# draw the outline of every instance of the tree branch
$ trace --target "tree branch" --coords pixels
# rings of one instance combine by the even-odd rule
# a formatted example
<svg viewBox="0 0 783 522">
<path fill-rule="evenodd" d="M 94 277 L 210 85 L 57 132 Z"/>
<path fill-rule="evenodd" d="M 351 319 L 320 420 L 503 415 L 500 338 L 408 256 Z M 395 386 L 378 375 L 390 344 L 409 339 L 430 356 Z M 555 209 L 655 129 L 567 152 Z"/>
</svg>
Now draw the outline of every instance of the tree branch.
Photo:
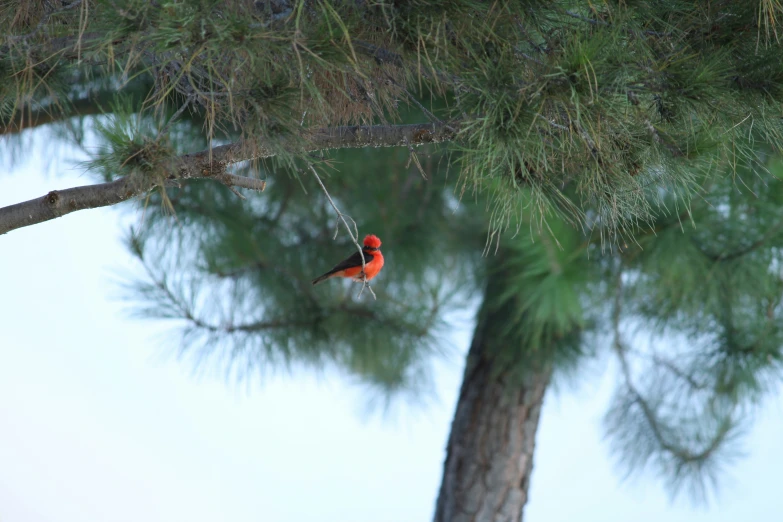
<svg viewBox="0 0 783 522">
<path fill-rule="evenodd" d="M 322 189 L 329 202 L 337 214 L 338 218 L 342 222 L 358 251 L 362 265 L 362 270 L 360 274 L 363 285 L 357 297 L 361 297 L 365 287 L 369 289 L 374 298 L 378 299 L 368 282 L 366 274 L 366 264 L 363 250 L 358 241 L 359 237 L 358 228 L 355 221 L 349 216 L 348 217 L 353 224 L 353 231 L 349 225 L 345 216 L 338 208 L 331 197 L 324 184 L 313 165 L 309 165 L 309 168 L 315 177 Z M 336 229 L 334 238 L 336 241 L 339 230 L 339 221 Z"/>
<path fill-rule="evenodd" d="M 113 205 L 145 193 L 156 186 L 155 180 L 131 179 L 127 176 L 112 182 L 52 191 L 42 197 L 0 208 L 0 234 L 60 217 L 75 211 Z M 407 146 L 451 141 L 455 139 L 457 124 L 429 124 L 363 126 L 354 126 L 319 129 L 311 132 L 302 146 L 305 152 L 343 148 Z M 214 179 L 228 186 L 263 190 L 264 181 L 228 174 L 227 167 L 238 162 L 275 156 L 280 149 L 269 142 L 253 143 L 240 141 L 235 143 L 216 147 L 179 157 L 179 171 L 171 175 L 169 179 L 183 180 L 203 178 Z M 293 148 L 296 142 L 292 140 L 278 142 L 284 150 Z"/>
<path fill-rule="evenodd" d="M 75 83 L 85 82 L 88 88 L 87 92 L 77 97 L 50 95 L 43 104 L 40 100 L 34 102 L 26 101 L 20 104 L 15 111 L 6 117 L 0 119 L 0 136 L 17 133 L 29 129 L 48 124 L 66 122 L 72 118 L 105 114 L 116 100 L 124 98 L 140 102 L 145 98 L 153 83 L 147 78 L 136 78 L 128 80 L 119 88 L 115 85 L 91 85 L 92 81 L 83 77 Z"/>
<path fill-rule="evenodd" d="M 719 254 L 713 254 L 709 252 L 697 241 L 693 238 L 691 241 L 701 253 L 708 259 L 714 262 L 728 262 L 744 256 L 758 249 L 766 244 L 770 240 L 779 234 L 783 228 L 783 219 L 767 230 L 767 231 L 762 237 L 750 244 L 733 252 L 725 251 Z"/>
<path fill-rule="evenodd" d="M 52 123 L 60 122 L 69 118 L 73 117 L 102 114 L 105 110 L 91 98 L 80 98 L 67 103 L 65 110 L 55 107 L 47 107 L 43 109 L 31 111 L 20 111 L 14 114 L 5 125 L 0 124 L 0 135 L 12 134 L 36 127 Z"/>
</svg>

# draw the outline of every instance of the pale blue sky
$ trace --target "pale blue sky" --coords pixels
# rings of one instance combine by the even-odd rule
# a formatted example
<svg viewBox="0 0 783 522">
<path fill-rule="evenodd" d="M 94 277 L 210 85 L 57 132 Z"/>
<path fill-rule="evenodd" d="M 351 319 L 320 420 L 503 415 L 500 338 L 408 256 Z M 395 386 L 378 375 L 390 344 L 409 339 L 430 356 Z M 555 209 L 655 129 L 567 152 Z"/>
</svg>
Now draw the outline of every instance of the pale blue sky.
<svg viewBox="0 0 783 522">
<path fill-rule="evenodd" d="M 218 374 L 193 375 L 189 365 L 167 356 L 177 347 L 171 324 L 128 319 L 116 285 L 117 275 L 137 269 L 119 241 L 128 217 L 111 208 L 81 212 L 0 237 L 0 522 L 164 521 L 365 522 L 423 522 L 431 519 L 439 483 L 445 444 L 472 324 L 454 332 L 452 356 L 436 365 L 437 398 L 420 405 L 396 403 L 389 414 L 366 413 L 362 389 L 338 374 L 315 375 L 302 371 L 279 374 L 248 387 L 225 382 Z M 783 510 L 779 470 L 783 468 L 783 407 L 779 398 L 769 399 L 745 441 L 747 456 L 725 471 L 719 498 L 706 510 L 683 501 L 670 504 L 658 477 L 647 475 L 625 483 L 609 459 L 609 448 L 601 439 L 600 423 L 616 375 L 610 365 L 594 364 L 583 381 L 547 396 L 538 439 L 530 501 L 525 516 L 527 522 L 592 521 L 778 521 Z M 50 190 L 91 182 L 89 178 L 61 163 L 62 176 L 43 177 L 42 151 L 12 171 L 7 158 L 0 157 L 0 207 L 44 194 Z"/>
</svg>

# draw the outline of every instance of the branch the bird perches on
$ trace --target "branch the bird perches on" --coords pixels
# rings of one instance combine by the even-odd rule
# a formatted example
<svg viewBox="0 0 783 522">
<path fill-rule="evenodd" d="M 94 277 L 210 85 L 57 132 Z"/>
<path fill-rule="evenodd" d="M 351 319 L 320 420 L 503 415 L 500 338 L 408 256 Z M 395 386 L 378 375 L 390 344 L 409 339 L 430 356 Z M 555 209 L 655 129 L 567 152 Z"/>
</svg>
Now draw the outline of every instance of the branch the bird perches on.
<svg viewBox="0 0 783 522">
<path fill-rule="evenodd" d="M 358 293 L 357 298 L 361 296 L 366 287 L 372 295 L 377 301 L 377 297 L 369 284 L 366 274 L 366 262 L 364 257 L 362 248 L 358 241 L 358 228 L 354 220 L 349 216 L 347 216 L 353 224 L 353 231 L 348 224 L 345 216 L 338 208 L 331 197 L 316 170 L 311 163 L 308 167 L 312 172 L 337 215 L 339 220 L 335 230 L 335 234 L 333 239 L 336 239 L 339 232 L 339 223 L 341 220 L 343 224 L 356 247 L 359 253 L 362 265 L 362 269 L 361 273 L 362 279 L 362 287 Z"/>
</svg>

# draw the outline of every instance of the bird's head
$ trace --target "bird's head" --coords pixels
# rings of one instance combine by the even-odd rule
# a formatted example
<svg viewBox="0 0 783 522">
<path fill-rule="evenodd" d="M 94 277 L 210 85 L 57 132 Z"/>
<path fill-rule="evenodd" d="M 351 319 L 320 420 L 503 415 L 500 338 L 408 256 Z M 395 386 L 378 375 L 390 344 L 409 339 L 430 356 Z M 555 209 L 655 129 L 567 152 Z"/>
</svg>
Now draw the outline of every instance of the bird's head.
<svg viewBox="0 0 783 522">
<path fill-rule="evenodd" d="M 374 251 L 379 250 L 381 243 L 380 239 L 376 236 L 371 234 L 365 237 L 363 244 L 365 250 L 369 250 Z"/>
</svg>

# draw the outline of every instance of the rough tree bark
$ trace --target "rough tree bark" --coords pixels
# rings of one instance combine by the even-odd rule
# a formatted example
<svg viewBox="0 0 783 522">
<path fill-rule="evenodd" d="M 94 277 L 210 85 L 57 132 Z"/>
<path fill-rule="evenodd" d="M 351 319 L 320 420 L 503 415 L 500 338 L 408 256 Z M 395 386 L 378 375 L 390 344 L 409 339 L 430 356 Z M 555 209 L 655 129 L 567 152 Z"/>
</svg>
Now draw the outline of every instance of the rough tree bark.
<svg viewBox="0 0 783 522">
<path fill-rule="evenodd" d="M 497 356 L 497 332 L 503 328 L 504 314 L 496 311 L 484 314 L 479 319 L 467 358 L 466 367 L 448 442 L 441 487 L 436 507 L 434 522 L 521 522 L 532 471 L 535 440 L 544 396 L 552 373 L 551 366 L 535 371 L 520 372 L 519 363 L 510 363 L 504 356 L 502 364 Z M 511 345 L 500 349 L 513 350 Z"/>
<path fill-rule="evenodd" d="M 523 508 L 527 501 L 537 429 L 544 396 L 551 374 L 550 370 L 530 374 L 524 383 L 515 383 L 516 390 L 512 392 L 502 373 L 493 376 L 492 362 L 482 355 L 481 336 L 473 340 L 449 439 L 443 477 L 435 515 L 435 522 L 518 522 L 522 520 Z"/>
</svg>

